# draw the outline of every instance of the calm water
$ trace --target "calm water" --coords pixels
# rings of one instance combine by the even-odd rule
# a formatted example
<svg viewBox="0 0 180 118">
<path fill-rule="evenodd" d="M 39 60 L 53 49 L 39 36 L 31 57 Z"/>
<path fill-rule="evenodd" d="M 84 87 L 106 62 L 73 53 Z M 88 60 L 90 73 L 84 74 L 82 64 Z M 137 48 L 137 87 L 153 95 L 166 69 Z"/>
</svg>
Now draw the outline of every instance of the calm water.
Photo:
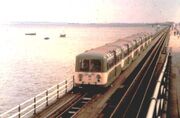
<svg viewBox="0 0 180 118">
<path fill-rule="evenodd" d="M 74 26 L 70 25 L 60 26 L 51 25 L 31 26 L 23 26 L 5 26 L 1 27 L 0 31 L 1 35 L 0 42 L 0 113 L 1 113 L 19 104 L 41 92 L 50 87 L 73 75 L 74 70 L 75 58 L 76 55 L 86 50 L 100 46 L 106 43 L 111 42 L 123 37 L 136 33 L 144 31 L 151 32 L 155 30 L 150 26 L 138 27 L 100 27 L 92 26 L 94 27 L 86 26 Z M 30 32 L 36 32 L 36 36 L 28 36 L 24 34 Z M 62 33 L 66 33 L 66 38 L 61 38 L 58 36 Z M 45 37 L 49 37 L 49 40 L 44 40 Z"/>
</svg>

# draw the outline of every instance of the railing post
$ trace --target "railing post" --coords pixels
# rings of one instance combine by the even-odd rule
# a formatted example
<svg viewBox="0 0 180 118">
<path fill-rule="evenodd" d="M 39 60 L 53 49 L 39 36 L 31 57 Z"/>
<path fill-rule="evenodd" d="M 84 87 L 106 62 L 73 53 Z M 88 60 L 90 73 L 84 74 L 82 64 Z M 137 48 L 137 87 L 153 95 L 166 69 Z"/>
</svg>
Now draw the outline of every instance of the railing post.
<svg viewBox="0 0 180 118">
<path fill-rule="evenodd" d="M 73 74 L 73 89 L 75 86 L 75 76 Z"/>
<path fill-rule="evenodd" d="M 36 114 L 36 97 L 34 97 L 34 114 Z"/>
<path fill-rule="evenodd" d="M 46 90 L 46 106 L 48 106 L 48 90 Z"/>
<path fill-rule="evenodd" d="M 19 112 L 21 112 L 21 108 L 19 104 L 18 110 L 19 114 L 18 117 L 20 118 L 21 117 L 21 113 Z"/>
<path fill-rule="evenodd" d="M 158 99 L 156 99 L 155 107 L 154 111 L 153 118 L 157 118 L 157 103 Z"/>
<path fill-rule="evenodd" d="M 68 85 L 66 84 L 68 84 L 67 80 L 65 81 L 66 87 L 66 94 L 68 91 Z"/>
<path fill-rule="evenodd" d="M 161 101 L 162 99 L 161 97 L 159 100 L 159 105 L 158 116 L 161 116 L 161 112 L 162 108 L 161 110 L 162 103 Z"/>
<path fill-rule="evenodd" d="M 57 84 L 57 100 L 59 97 L 59 84 Z"/>
</svg>

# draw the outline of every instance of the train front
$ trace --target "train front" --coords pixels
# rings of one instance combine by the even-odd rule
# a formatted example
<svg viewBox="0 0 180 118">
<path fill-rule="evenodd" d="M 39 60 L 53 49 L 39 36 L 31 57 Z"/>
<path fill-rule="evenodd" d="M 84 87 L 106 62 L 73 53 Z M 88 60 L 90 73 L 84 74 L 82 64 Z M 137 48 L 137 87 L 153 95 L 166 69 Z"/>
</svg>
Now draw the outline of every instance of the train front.
<svg viewBox="0 0 180 118">
<path fill-rule="evenodd" d="M 75 82 L 76 86 L 82 86 L 91 85 L 104 86 L 107 82 L 107 74 L 105 72 L 105 58 L 101 55 L 99 55 L 95 53 L 82 53 L 76 57 L 76 65 L 75 72 L 76 70 L 75 77 Z"/>
</svg>

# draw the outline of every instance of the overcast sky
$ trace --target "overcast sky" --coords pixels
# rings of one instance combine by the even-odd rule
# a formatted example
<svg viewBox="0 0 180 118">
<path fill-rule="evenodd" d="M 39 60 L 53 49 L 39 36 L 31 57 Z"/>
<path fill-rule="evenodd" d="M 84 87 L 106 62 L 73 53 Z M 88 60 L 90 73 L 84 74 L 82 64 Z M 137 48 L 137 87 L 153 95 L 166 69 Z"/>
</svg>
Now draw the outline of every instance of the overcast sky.
<svg viewBox="0 0 180 118">
<path fill-rule="evenodd" d="M 0 0 L 0 23 L 15 22 L 33 21 L 34 22 L 64 22 L 87 23 L 100 23 L 121 22 L 125 22 L 129 23 L 136 22 L 158 22 L 171 21 L 180 22 L 180 0 Z"/>
</svg>

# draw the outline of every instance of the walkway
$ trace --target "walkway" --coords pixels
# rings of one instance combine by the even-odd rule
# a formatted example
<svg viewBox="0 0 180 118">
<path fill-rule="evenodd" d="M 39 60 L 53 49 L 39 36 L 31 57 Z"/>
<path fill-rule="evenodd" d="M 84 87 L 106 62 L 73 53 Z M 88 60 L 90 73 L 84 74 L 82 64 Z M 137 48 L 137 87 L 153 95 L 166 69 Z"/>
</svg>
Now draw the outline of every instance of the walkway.
<svg viewBox="0 0 180 118">
<path fill-rule="evenodd" d="M 179 38 L 176 34 L 175 36 L 173 31 L 172 30 L 170 36 L 169 47 L 173 48 L 172 49 L 172 74 L 170 86 L 171 86 L 170 89 L 171 90 L 170 95 L 170 105 L 169 103 L 170 117 L 172 118 L 176 118 L 180 117 L 180 36 Z"/>
</svg>

